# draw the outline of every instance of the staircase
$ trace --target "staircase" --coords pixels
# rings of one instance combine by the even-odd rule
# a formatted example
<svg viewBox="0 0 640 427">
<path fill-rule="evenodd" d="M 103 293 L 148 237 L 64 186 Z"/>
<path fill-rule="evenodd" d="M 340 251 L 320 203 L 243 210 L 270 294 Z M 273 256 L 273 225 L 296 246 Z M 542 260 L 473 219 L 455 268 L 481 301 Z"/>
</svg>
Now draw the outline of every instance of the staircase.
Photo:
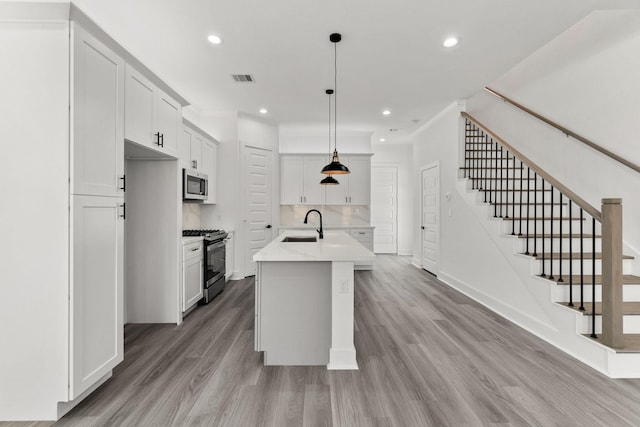
<svg viewBox="0 0 640 427">
<path fill-rule="evenodd" d="M 499 232 L 513 241 L 513 257 L 528 259 L 533 279 L 531 286 L 548 286 L 550 303 L 571 314 L 558 316 L 558 321 L 576 324 L 558 325 L 559 329 L 571 330 L 575 326 L 575 344 L 573 337 L 553 336 L 548 340 L 562 348 L 558 341 L 567 341 L 566 350 L 612 377 L 640 377 L 640 368 L 625 369 L 627 365 L 640 366 L 640 277 L 632 274 L 634 256 L 622 254 L 622 207 L 620 199 L 603 199 L 601 211 L 590 205 L 468 114 L 462 113 L 465 120 L 465 149 L 464 164 L 460 169 L 460 176 L 466 184 L 466 191 L 474 193 L 476 203 L 487 210 L 487 222 L 500 221 Z M 589 351 L 602 352 L 601 356 L 593 356 Z"/>
</svg>

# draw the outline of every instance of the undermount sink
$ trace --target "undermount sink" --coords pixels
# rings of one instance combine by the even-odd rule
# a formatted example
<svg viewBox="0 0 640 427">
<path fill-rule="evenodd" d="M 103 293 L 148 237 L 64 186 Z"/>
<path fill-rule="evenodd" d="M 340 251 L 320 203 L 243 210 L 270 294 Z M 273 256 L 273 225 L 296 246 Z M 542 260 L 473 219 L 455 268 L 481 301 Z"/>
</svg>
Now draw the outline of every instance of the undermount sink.
<svg viewBox="0 0 640 427">
<path fill-rule="evenodd" d="M 317 237 L 315 236 L 287 236 L 281 241 L 284 242 L 317 242 Z"/>
</svg>

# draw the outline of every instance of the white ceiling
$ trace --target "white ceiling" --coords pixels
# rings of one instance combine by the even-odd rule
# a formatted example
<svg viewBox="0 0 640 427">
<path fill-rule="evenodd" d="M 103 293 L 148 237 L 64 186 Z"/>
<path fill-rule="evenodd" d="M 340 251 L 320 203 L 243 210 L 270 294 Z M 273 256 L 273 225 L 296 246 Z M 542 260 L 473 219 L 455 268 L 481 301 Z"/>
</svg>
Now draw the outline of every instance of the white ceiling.
<svg viewBox="0 0 640 427">
<path fill-rule="evenodd" d="M 268 118 L 286 128 L 328 127 L 328 101 L 325 89 L 333 87 L 333 45 L 327 37 L 333 32 L 341 32 L 344 40 L 338 44 L 338 128 L 374 132 L 374 142 L 382 137 L 398 143 L 454 100 L 469 97 L 598 6 L 598 0 L 220 0 L 72 0 L 88 15 L 134 55 L 192 103 L 200 112 L 235 111 L 256 115 L 261 107 L 269 109 Z M 449 35 L 459 36 L 460 44 L 448 50 L 442 47 L 442 40 Z M 235 83 L 231 74 L 253 74 L 256 83 Z M 212 32 L 222 37 L 224 44 L 215 47 L 206 40 Z M 393 113 L 385 118 L 380 112 L 387 107 Z M 399 132 L 389 133 L 389 128 L 398 128 Z"/>
</svg>

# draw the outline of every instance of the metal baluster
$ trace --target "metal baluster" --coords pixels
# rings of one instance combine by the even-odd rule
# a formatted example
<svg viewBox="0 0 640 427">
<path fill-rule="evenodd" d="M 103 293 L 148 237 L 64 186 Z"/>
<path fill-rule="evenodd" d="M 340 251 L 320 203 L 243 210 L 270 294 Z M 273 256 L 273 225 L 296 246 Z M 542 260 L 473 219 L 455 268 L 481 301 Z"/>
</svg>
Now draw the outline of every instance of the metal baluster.
<svg viewBox="0 0 640 427">
<path fill-rule="evenodd" d="M 542 205 L 541 214 L 541 224 L 542 230 L 541 235 L 542 239 L 541 243 L 542 253 L 542 270 L 541 277 L 546 277 L 545 270 L 545 240 L 544 236 L 545 232 L 545 214 L 544 210 L 545 206 L 545 198 L 544 194 L 545 186 L 545 181 L 546 180 L 542 179 L 542 200 L 541 207 Z"/>
<path fill-rule="evenodd" d="M 573 301 L 573 273 L 572 275 L 573 269 L 573 253 L 572 249 L 573 245 L 572 242 L 573 238 L 572 233 L 572 205 L 573 203 L 571 199 L 568 199 L 569 203 L 569 255 L 569 304 L 570 308 L 574 306 Z"/>
<path fill-rule="evenodd" d="M 499 212 L 499 218 L 503 218 L 502 208 L 503 198 L 503 159 L 503 148 L 504 147 L 500 146 L 500 165 L 499 174 L 500 190 L 499 197 L 500 195 Z"/>
<path fill-rule="evenodd" d="M 516 179 L 515 175 L 516 167 L 516 159 L 514 154 L 513 163 L 513 168 L 511 184 L 512 186 L 512 196 L 511 200 L 512 208 L 512 235 L 515 235 L 515 187 Z"/>
<path fill-rule="evenodd" d="M 559 251 L 561 255 L 563 252 L 563 219 L 562 221 L 563 213 L 563 194 L 559 191 L 559 205 L 560 219 L 561 217 L 560 223 L 560 227 L 559 234 L 560 238 L 559 243 Z M 559 276 L 557 282 L 561 283 L 565 281 L 564 280 L 562 274 L 562 270 L 563 264 L 562 259 L 559 264 Z"/>
<path fill-rule="evenodd" d="M 484 179 L 482 187 L 484 191 L 484 200 L 486 204 L 486 202 L 487 176 L 488 171 L 487 166 L 487 140 L 486 135 L 484 139 L 483 137 L 483 145 L 482 143 L 483 149 L 483 157 L 484 161 L 483 166 L 483 175 Z"/>
<path fill-rule="evenodd" d="M 494 218 L 498 216 L 497 214 L 498 204 L 497 206 L 498 200 L 498 165 L 497 154 L 498 148 L 498 144 L 496 141 L 495 146 L 495 150 L 491 152 L 495 153 L 494 159 L 495 167 L 495 177 L 494 179 L 495 183 L 494 188 L 495 186 L 494 203 Z"/>
<path fill-rule="evenodd" d="M 551 219 L 550 226 L 550 252 L 549 250 L 550 258 L 550 270 L 548 278 L 550 280 L 554 280 L 553 273 L 553 227 L 554 221 L 553 217 L 554 213 L 554 188 L 555 187 L 551 186 L 551 204 L 550 215 Z M 559 257 L 559 262 L 562 263 L 562 255 L 560 252 Z M 562 218 L 560 216 L 560 222 L 562 222 Z"/>
<path fill-rule="evenodd" d="M 465 148 L 464 169 L 464 177 L 467 178 L 469 177 L 469 159 L 468 161 L 469 154 L 469 150 L 470 128 L 471 130 L 470 122 L 467 118 L 466 120 L 465 139 Z"/>
<path fill-rule="evenodd" d="M 597 338 L 595 326 L 596 305 L 595 294 L 595 282 L 596 260 L 596 251 L 595 230 L 595 226 L 596 222 L 595 218 L 592 218 L 592 271 L 592 319 L 592 329 L 591 338 Z"/>
<path fill-rule="evenodd" d="M 532 254 L 534 257 L 537 256 L 537 211 L 536 207 L 537 203 L 537 172 L 534 172 L 534 202 L 533 206 L 534 214 L 534 219 L 533 223 L 534 227 L 534 234 L 533 232 L 534 239 L 533 244 L 534 242 L 533 254 Z"/>
<path fill-rule="evenodd" d="M 519 198 L 519 231 L 518 235 L 522 237 L 522 208 L 523 186 L 523 163 L 524 162 L 520 161 L 520 177 Z"/>
<path fill-rule="evenodd" d="M 476 189 L 477 177 L 477 142 L 479 135 L 480 132 L 476 132 L 473 139 L 472 150 L 472 161 L 473 167 L 472 165 L 473 170 L 472 179 L 472 189 Z"/>
<path fill-rule="evenodd" d="M 580 208 L 580 215 L 579 219 L 580 225 L 580 305 L 579 310 L 583 311 L 585 310 L 584 305 L 584 292 L 583 288 L 584 284 L 584 267 L 583 262 L 584 262 L 583 239 L 583 208 Z"/>
<path fill-rule="evenodd" d="M 525 214 L 527 219 L 525 224 L 526 226 L 526 250 L 525 254 L 529 255 L 529 239 L 530 241 L 529 226 L 530 220 L 529 216 L 530 196 L 531 198 L 530 183 L 531 183 L 530 178 L 530 169 L 531 168 L 527 167 L 527 201 L 526 214 Z"/>
</svg>

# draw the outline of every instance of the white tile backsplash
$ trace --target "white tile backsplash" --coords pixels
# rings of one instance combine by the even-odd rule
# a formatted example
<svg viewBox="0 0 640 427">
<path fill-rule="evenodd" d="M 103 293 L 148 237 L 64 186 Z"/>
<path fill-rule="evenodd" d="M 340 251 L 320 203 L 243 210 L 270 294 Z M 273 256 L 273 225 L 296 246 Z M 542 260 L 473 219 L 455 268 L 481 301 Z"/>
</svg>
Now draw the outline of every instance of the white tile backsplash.
<svg viewBox="0 0 640 427">
<path fill-rule="evenodd" d="M 323 213 L 323 225 L 327 226 L 334 225 L 370 225 L 370 211 L 368 206 L 359 206 L 355 205 L 343 206 L 317 206 L 307 205 L 303 206 L 291 205 L 281 205 L 280 210 L 280 222 L 282 226 L 290 226 L 303 224 L 305 214 L 311 209 L 316 209 Z M 318 224 L 318 216 L 312 213 L 309 217 L 310 224 Z"/>
<path fill-rule="evenodd" d="M 183 203 L 182 208 L 182 229 L 201 229 L 201 205 L 198 203 Z"/>
</svg>

